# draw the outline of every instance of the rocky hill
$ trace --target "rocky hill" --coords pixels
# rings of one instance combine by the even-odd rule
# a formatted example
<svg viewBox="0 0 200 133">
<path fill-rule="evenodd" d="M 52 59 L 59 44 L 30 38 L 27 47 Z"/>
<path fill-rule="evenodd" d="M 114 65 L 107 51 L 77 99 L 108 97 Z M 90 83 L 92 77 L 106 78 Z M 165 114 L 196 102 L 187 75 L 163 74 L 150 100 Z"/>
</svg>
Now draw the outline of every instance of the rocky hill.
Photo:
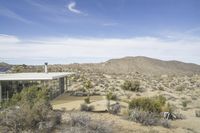
<svg viewBox="0 0 200 133">
<path fill-rule="evenodd" d="M 188 75 L 195 74 L 200 74 L 200 65 L 190 63 L 186 63 L 178 61 L 165 61 L 151 58 L 140 56 L 136 56 L 138 57 L 126 57 L 118 59 L 112 59 L 102 63 L 86 64 L 78 64 L 70 65 L 77 68 L 85 69 L 83 70 L 93 71 L 111 74 L 121 74 L 138 73 L 155 75 L 170 74 Z"/>
<path fill-rule="evenodd" d="M 130 74 L 139 73 L 147 75 L 162 75 L 166 74 L 171 75 L 173 74 L 178 75 L 187 75 L 200 74 L 200 65 L 190 63 L 186 63 L 178 61 L 165 61 L 141 56 L 137 56 L 135 57 L 126 57 L 118 59 L 112 59 L 105 62 L 100 63 L 96 63 L 78 64 L 79 63 L 64 65 L 59 64 L 57 65 L 49 65 L 48 68 L 49 72 L 73 71 L 81 71 L 96 72 L 110 74 Z M 43 72 L 44 70 L 43 65 L 32 66 L 22 65 L 18 65 L 13 67 L 12 66 L 12 71 L 15 72 Z M 3 63 L 0 67 L 0 68 L 4 69 L 5 68 L 10 68 L 8 64 Z"/>
<path fill-rule="evenodd" d="M 8 70 L 12 67 L 8 64 L 3 62 L 0 62 L 0 73 L 3 72 L 9 71 Z"/>
</svg>

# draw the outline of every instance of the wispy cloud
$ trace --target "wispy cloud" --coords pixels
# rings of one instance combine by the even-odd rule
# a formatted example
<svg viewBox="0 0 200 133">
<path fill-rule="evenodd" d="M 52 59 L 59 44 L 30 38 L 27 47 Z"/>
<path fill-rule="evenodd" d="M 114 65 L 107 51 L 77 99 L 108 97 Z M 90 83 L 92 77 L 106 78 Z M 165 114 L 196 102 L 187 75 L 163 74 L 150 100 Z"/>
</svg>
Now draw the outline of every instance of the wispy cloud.
<svg viewBox="0 0 200 133">
<path fill-rule="evenodd" d="M 117 26 L 119 24 L 114 22 L 112 23 L 103 23 L 103 26 Z"/>
<path fill-rule="evenodd" d="M 28 0 L 24 0 L 24 1 L 33 6 L 37 8 L 37 10 L 41 10 L 45 12 L 53 14 L 58 15 L 60 12 L 59 8 L 56 8 L 56 6 L 52 6 L 47 3 L 44 2 L 46 1 L 38 1 Z"/>
<path fill-rule="evenodd" d="M 25 58 L 29 58 L 31 59 L 35 58 L 39 59 L 39 58 L 43 57 L 47 59 L 50 58 L 63 59 L 71 57 L 92 57 L 96 58 L 101 57 L 117 58 L 127 56 L 139 56 L 137 55 L 146 56 L 167 60 L 182 60 L 180 61 L 199 63 L 200 65 L 199 59 L 200 55 L 199 51 L 200 47 L 199 42 L 200 44 L 200 39 L 196 38 L 186 39 L 169 40 L 156 37 L 146 36 L 148 37 L 143 37 L 125 38 L 127 39 L 119 38 L 111 38 L 107 39 L 101 38 L 68 38 L 64 37 L 52 38 L 52 37 L 40 39 L 28 40 L 20 39 L 16 37 L 7 35 L 0 35 L 3 41 L 2 42 L 0 38 L 0 57 L 3 58 L 14 58 L 12 57 L 18 58 L 22 60 Z M 10 42 L 5 40 L 10 40 L 10 38 L 15 38 Z"/>
<path fill-rule="evenodd" d="M 73 12 L 73 13 L 86 15 L 86 14 L 76 8 L 76 2 L 70 2 L 67 7 L 69 11 Z"/>
<path fill-rule="evenodd" d="M 4 7 L 0 7 L 0 15 L 3 16 L 13 19 L 26 23 L 31 24 L 29 23 L 33 23 L 33 22 L 21 16 L 9 9 Z"/>
<path fill-rule="evenodd" d="M 34 7 L 35 9 L 36 10 L 40 12 L 42 14 L 46 14 L 42 16 L 42 19 L 45 19 L 49 21 L 49 20 L 53 22 L 62 23 L 68 23 L 76 21 L 77 20 L 71 19 L 70 20 L 70 15 L 66 13 L 66 8 L 71 12 L 83 15 L 83 16 L 86 15 L 84 16 L 88 15 L 84 13 L 75 8 L 76 5 L 75 4 L 73 8 L 73 5 L 69 5 L 72 3 L 70 3 L 66 6 L 54 5 L 49 3 L 45 1 L 39 1 L 27 0 L 23 0 L 26 2 L 30 5 Z M 73 12 L 74 11 L 76 12 Z"/>
</svg>

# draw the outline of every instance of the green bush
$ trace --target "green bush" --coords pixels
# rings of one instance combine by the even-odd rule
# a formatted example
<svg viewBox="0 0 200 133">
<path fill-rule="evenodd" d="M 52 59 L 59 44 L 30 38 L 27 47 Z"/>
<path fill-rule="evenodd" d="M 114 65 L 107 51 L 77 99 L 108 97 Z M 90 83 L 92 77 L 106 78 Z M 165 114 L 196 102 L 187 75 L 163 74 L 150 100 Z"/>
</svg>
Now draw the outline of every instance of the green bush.
<svg viewBox="0 0 200 133">
<path fill-rule="evenodd" d="M 162 111 L 162 107 L 165 105 L 166 99 L 162 96 L 155 96 L 157 97 L 148 98 L 146 97 L 142 98 L 138 98 L 132 99 L 129 103 L 129 109 L 137 109 L 150 112 L 160 112 Z"/>
<path fill-rule="evenodd" d="M 87 97 L 84 99 L 85 103 L 89 104 L 90 102 L 90 97 Z"/>
<path fill-rule="evenodd" d="M 10 101 L 7 102 L 5 107 L 1 113 L 0 118 L 0 124 L 1 122 L 0 128 L 1 130 L 1 127 L 6 127 L 9 129 L 8 132 L 20 132 L 29 130 L 33 130 L 34 131 L 39 130 L 39 126 L 41 122 L 45 123 L 45 125 L 50 125 L 46 127 L 46 128 L 50 129 L 60 122 L 61 118 L 61 114 L 53 110 L 49 102 L 48 97 L 48 91 L 44 88 L 39 88 L 35 86 L 32 87 L 23 89 L 20 93 L 16 94 L 12 97 Z"/>
<path fill-rule="evenodd" d="M 187 107 L 188 101 L 182 101 L 182 105 L 185 109 Z"/>
<path fill-rule="evenodd" d="M 168 103 L 166 104 L 162 107 L 162 111 L 164 112 L 168 112 L 173 113 L 175 110 L 175 106 Z"/>
<path fill-rule="evenodd" d="M 90 93 L 91 89 L 93 86 L 92 82 L 90 80 L 86 80 L 83 85 L 84 88 L 87 93 L 87 96 L 90 97 Z"/>
<path fill-rule="evenodd" d="M 137 92 L 141 92 L 142 90 L 142 88 L 140 86 L 140 82 L 138 81 L 127 81 L 129 80 L 125 81 L 123 85 L 120 87 L 124 90 L 125 90 Z"/>
<path fill-rule="evenodd" d="M 110 92 L 106 94 L 106 99 L 109 100 L 117 100 L 117 95 L 116 95 L 111 92 Z"/>
<path fill-rule="evenodd" d="M 33 87 L 25 88 L 19 93 L 14 94 L 10 100 L 8 101 L 4 101 L 6 102 L 2 103 L 4 108 L 11 106 L 18 105 L 19 107 L 19 105 L 24 103 L 28 103 L 30 106 L 31 107 L 38 101 L 42 99 L 46 101 L 50 100 L 49 99 L 49 95 L 48 92 L 49 92 L 46 88 L 42 88 L 35 86 L 31 86 Z"/>
</svg>

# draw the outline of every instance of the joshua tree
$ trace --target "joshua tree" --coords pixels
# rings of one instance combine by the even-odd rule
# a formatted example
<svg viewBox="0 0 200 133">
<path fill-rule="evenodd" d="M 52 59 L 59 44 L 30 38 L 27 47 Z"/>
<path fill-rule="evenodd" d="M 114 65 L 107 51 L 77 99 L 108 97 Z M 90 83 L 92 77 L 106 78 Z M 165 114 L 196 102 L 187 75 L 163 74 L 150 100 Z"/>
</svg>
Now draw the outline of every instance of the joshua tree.
<svg viewBox="0 0 200 133">
<path fill-rule="evenodd" d="M 87 103 L 91 102 L 90 101 L 90 90 L 93 86 L 90 80 L 87 80 L 84 84 L 84 88 L 87 92 L 87 100 L 85 101 L 89 101 Z"/>
</svg>

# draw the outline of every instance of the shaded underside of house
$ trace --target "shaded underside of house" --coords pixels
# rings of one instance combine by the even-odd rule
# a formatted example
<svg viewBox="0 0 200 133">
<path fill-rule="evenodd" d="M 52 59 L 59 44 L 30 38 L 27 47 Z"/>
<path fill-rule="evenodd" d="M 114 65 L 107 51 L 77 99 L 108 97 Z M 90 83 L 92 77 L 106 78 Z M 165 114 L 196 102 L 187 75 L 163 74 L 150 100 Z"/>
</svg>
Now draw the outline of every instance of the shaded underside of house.
<svg viewBox="0 0 200 133">
<path fill-rule="evenodd" d="M 66 90 L 67 90 L 68 83 L 68 79 L 67 77 L 75 73 L 62 72 L 58 72 L 60 73 L 54 72 L 56 73 L 10 73 L 0 74 L 0 102 L 7 99 L 11 98 L 13 94 L 21 91 L 22 89 L 27 88 L 30 86 L 35 85 L 42 87 L 46 87 L 50 89 L 51 94 L 50 95 L 51 98 L 55 98 L 57 96 L 61 94 Z"/>
</svg>

